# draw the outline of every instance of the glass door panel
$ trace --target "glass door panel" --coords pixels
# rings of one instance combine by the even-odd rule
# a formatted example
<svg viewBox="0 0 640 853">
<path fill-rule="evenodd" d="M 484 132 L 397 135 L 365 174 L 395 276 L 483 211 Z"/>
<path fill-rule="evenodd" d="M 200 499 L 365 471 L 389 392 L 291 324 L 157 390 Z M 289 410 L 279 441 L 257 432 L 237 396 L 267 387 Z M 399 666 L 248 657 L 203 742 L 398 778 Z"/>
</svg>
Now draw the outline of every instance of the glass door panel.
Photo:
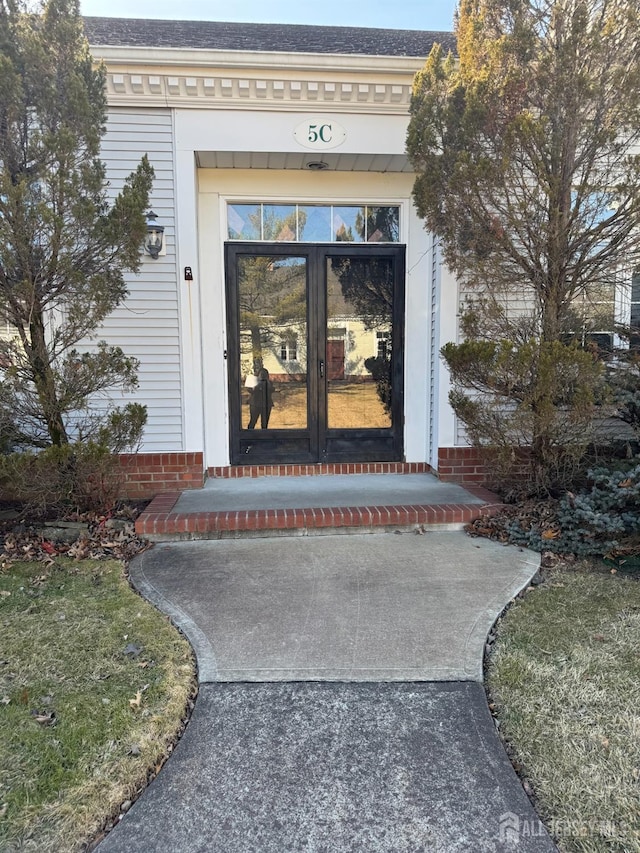
<svg viewBox="0 0 640 853">
<path fill-rule="evenodd" d="M 308 425 L 308 397 L 307 384 L 308 362 L 307 279 L 307 263 L 305 257 L 264 255 L 240 255 L 237 260 L 239 331 L 239 374 L 241 409 L 241 429 L 256 430 L 279 430 L 306 429 Z"/>
<path fill-rule="evenodd" d="M 395 461 L 402 458 L 403 368 L 402 335 L 403 316 L 404 246 L 340 246 L 331 243 L 302 245 L 273 242 L 268 244 L 231 242 L 226 244 L 229 397 L 231 458 L 234 464 L 309 463 L 351 461 Z"/>
<path fill-rule="evenodd" d="M 327 303 L 326 336 L 327 423 L 328 429 L 383 429 L 392 427 L 392 378 L 394 271 L 392 259 L 387 258 L 341 256 L 326 258 Z"/>
</svg>

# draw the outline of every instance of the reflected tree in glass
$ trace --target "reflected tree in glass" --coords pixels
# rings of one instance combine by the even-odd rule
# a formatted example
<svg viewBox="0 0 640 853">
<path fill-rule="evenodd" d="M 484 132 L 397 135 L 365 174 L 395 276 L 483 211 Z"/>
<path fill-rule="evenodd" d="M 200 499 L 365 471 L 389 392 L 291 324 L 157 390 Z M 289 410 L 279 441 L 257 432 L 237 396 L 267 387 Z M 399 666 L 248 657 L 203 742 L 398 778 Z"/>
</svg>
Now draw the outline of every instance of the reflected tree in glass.
<svg viewBox="0 0 640 853">
<path fill-rule="evenodd" d="M 344 300 L 354 306 L 358 314 L 362 319 L 367 329 L 375 329 L 383 325 L 387 326 L 391 323 L 393 307 L 393 272 L 391 263 L 387 258 L 379 259 L 371 258 L 361 259 L 347 256 L 347 258 L 331 258 L 331 266 L 340 283 Z"/>
<path fill-rule="evenodd" d="M 307 423 L 306 359 L 307 339 L 306 259 L 299 257 L 266 255 L 242 255 L 238 257 L 238 289 L 240 336 L 240 396 L 244 403 L 249 403 L 251 418 L 248 424 L 249 429 L 257 425 L 256 408 L 256 395 L 265 379 L 270 390 L 269 410 L 260 420 L 261 428 L 278 429 L 305 428 Z M 282 354 L 283 346 L 288 359 L 295 351 L 295 363 L 285 364 Z"/>
<path fill-rule="evenodd" d="M 367 206 L 366 237 L 367 242 L 399 242 L 399 208 L 391 206 L 383 206 L 375 207 Z"/>
<path fill-rule="evenodd" d="M 282 334 L 282 328 L 293 321 L 300 324 L 306 322 L 306 278 L 303 259 L 294 258 L 278 258 L 267 256 L 244 256 L 239 259 L 239 299 L 241 332 L 250 334 L 251 367 L 255 375 L 264 365 L 264 349 L 273 346 L 276 334 Z"/>
<path fill-rule="evenodd" d="M 331 271 L 339 283 L 340 291 L 338 300 L 351 317 L 359 322 L 366 331 L 381 332 L 380 339 L 385 341 L 385 345 L 372 355 L 364 360 L 364 366 L 375 383 L 377 394 L 387 416 L 391 416 L 392 402 L 392 329 L 394 282 L 392 262 L 387 258 L 363 258 L 351 257 L 335 258 L 330 261 Z M 330 300 L 328 311 L 330 320 L 334 312 Z"/>
</svg>

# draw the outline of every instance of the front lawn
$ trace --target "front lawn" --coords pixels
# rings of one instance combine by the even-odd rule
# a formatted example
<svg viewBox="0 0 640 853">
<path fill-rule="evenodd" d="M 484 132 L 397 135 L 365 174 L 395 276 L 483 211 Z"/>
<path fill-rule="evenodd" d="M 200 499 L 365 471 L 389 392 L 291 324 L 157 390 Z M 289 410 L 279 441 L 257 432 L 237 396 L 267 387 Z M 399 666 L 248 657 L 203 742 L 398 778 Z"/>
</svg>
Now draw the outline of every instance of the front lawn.
<svg viewBox="0 0 640 853">
<path fill-rule="evenodd" d="M 77 851 L 120 813 L 121 803 L 133 799 L 162 762 L 180 729 L 195 688 L 193 657 L 186 641 L 163 616 L 133 592 L 126 581 L 120 562 L 87 560 L 74 562 L 59 558 L 47 566 L 37 562 L 15 563 L 0 571 L 0 850 L 5 851 Z"/>
<path fill-rule="evenodd" d="M 538 811 L 562 851 L 637 853 L 640 849 L 640 581 L 604 571 L 552 571 L 543 584 L 516 601 L 497 625 L 497 636 L 488 661 L 488 687 L 501 732 L 510 749 L 513 762 L 532 790 Z"/>
</svg>

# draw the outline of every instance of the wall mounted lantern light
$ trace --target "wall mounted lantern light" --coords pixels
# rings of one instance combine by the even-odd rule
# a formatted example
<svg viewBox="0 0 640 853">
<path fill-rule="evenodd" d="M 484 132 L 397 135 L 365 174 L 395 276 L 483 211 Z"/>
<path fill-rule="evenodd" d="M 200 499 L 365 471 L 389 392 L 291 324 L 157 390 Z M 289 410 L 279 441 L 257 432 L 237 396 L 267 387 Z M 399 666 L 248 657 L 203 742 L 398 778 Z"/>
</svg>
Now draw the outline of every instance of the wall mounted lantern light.
<svg viewBox="0 0 640 853">
<path fill-rule="evenodd" d="M 157 224 L 157 214 L 150 210 L 147 214 L 147 233 L 144 244 L 145 252 L 155 259 L 161 254 L 163 247 L 164 226 Z"/>
</svg>

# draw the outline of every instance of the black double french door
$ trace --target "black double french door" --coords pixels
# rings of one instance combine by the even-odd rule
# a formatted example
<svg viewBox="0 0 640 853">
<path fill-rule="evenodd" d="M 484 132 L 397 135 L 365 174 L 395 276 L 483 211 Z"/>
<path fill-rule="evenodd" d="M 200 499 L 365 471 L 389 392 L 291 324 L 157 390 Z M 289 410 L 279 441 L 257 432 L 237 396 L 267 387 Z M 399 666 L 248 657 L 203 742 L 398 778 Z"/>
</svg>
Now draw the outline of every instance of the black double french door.
<svg viewBox="0 0 640 853">
<path fill-rule="evenodd" d="M 402 459 L 403 392 L 404 246 L 259 243 L 226 243 L 228 357 L 231 463 L 252 464 L 369 461 L 398 461 Z"/>
</svg>

